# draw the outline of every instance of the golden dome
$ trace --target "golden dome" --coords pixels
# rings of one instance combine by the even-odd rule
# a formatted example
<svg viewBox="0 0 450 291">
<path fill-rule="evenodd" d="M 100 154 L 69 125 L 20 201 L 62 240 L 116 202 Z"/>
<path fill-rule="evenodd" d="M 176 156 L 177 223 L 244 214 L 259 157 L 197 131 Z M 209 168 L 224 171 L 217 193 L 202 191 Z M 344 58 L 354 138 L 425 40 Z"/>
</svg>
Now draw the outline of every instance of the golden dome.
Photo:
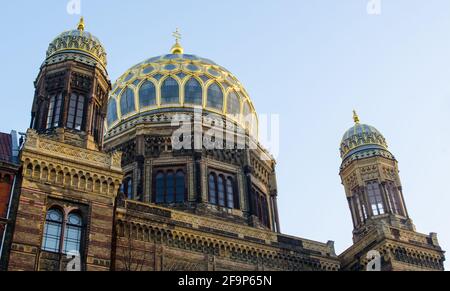
<svg viewBox="0 0 450 291">
<path fill-rule="evenodd" d="M 47 51 L 46 58 L 46 62 L 51 63 L 66 60 L 61 56 L 73 53 L 77 54 L 82 60 L 89 64 L 100 64 L 105 70 L 107 65 L 106 52 L 99 39 L 84 30 L 85 28 L 84 20 L 82 17 L 79 23 L 77 29 L 68 31 L 62 33 L 51 42 Z"/>
<path fill-rule="evenodd" d="M 367 151 L 382 150 L 388 151 L 388 146 L 384 137 L 375 127 L 368 125 L 359 123 L 361 122 L 355 110 L 353 113 L 353 118 L 355 125 L 346 132 L 343 137 L 340 148 L 341 158 L 344 160 L 350 156 L 359 153 Z"/>
<path fill-rule="evenodd" d="M 206 112 L 218 114 L 231 120 L 249 130 L 253 136 L 257 136 L 258 128 L 256 111 L 244 87 L 232 73 L 210 60 L 188 54 L 175 54 L 170 54 L 151 58 L 136 65 L 125 72 L 115 83 L 109 97 L 108 112 L 108 128 L 111 129 L 125 121 L 134 118 L 139 115 L 155 114 L 162 111 L 187 111 L 199 108 Z M 177 41 L 172 52 L 181 47 Z"/>
</svg>

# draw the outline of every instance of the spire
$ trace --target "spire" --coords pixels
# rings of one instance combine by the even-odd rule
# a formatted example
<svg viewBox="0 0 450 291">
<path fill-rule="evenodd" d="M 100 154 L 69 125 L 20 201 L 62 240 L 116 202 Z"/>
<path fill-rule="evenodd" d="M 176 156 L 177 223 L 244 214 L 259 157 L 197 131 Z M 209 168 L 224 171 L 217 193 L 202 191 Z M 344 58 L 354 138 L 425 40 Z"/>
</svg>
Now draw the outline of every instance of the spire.
<svg viewBox="0 0 450 291">
<path fill-rule="evenodd" d="M 85 27 L 84 19 L 85 18 L 81 17 L 77 28 L 79 31 L 84 31 Z"/>
<path fill-rule="evenodd" d="M 171 49 L 171 53 L 174 54 L 183 54 L 184 52 L 184 50 L 180 43 L 181 35 L 178 28 L 177 28 L 175 32 L 172 34 L 176 41 L 176 42 L 172 48 Z"/>
<path fill-rule="evenodd" d="M 355 123 L 355 124 L 359 124 L 360 122 L 359 116 L 358 115 L 356 111 L 357 110 L 353 110 L 353 119 Z"/>
</svg>

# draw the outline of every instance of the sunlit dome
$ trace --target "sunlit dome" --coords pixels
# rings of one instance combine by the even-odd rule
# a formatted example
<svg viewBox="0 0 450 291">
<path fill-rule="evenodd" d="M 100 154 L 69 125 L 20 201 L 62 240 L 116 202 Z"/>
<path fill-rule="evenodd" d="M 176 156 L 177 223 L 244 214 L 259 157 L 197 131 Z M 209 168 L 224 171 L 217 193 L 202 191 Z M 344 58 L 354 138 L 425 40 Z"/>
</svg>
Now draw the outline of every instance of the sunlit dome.
<svg viewBox="0 0 450 291">
<path fill-rule="evenodd" d="M 115 83 L 109 97 L 107 122 L 109 131 L 124 122 L 142 115 L 153 114 L 160 112 L 175 111 L 191 111 L 196 108 L 201 109 L 205 112 L 218 114 L 231 120 L 247 129 L 256 136 L 258 129 L 256 111 L 245 89 L 236 77 L 223 67 L 208 59 L 189 54 L 184 54 L 183 49 L 177 40 L 170 54 L 150 58 L 134 66 L 125 72 Z"/>
<path fill-rule="evenodd" d="M 388 151 L 388 146 L 384 137 L 375 127 L 365 124 L 361 124 L 358 115 L 354 111 L 354 117 L 355 125 L 348 130 L 344 135 L 342 139 L 340 148 L 341 158 L 344 160 L 349 157 L 353 155 L 365 152 L 375 151 L 380 150 Z"/>
<path fill-rule="evenodd" d="M 64 32 L 57 36 L 49 45 L 46 57 L 46 64 L 50 64 L 73 59 L 79 62 L 85 63 L 89 65 L 100 65 L 103 70 L 105 70 L 107 65 L 106 51 L 99 39 L 90 33 L 85 31 L 84 19 L 82 17 L 76 29 Z"/>
</svg>

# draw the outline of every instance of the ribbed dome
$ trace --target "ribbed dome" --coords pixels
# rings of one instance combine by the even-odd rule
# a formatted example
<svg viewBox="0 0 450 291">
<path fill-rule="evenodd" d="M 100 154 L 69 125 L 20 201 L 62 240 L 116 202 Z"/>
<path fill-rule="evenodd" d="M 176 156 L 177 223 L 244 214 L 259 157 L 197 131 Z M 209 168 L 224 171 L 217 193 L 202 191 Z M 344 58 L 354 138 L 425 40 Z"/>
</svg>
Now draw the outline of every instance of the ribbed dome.
<svg viewBox="0 0 450 291">
<path fill-rule="evenodd" d="M 377 129 L 372 126 L 364 124 L 360 124 L 358 117 L 355 112 L 355 125 L 346 132 L 342 138 L 340 150 L 342 159 L 345 159 L 353 154 L 363 151 L 378 149 L 382 149 L 387 150 L 388 146 L 385 139 L 381 133 Z"/>
<path fill-rule="evenodd" d="M 116 82 L 109 97 L 108 114 L 108 128 L 111 129 L 125 121 L 140 115 L 157 113 L 163 111 L 178 111 L 191 110 L 198 107 L 205 111 L 229 117 L 230 119 L 246 128 L 253 134 L 257 135 L 257 116 L 253 105 L 244 87 L 232 73 L 210 60 L 193 55 L 172 53 L 148 59 L 134 66 L 125 72 Z M 181 46 L 177 43 L 178 47 L 172 52 L 183 52 Z"/>
<path fill-rule="evenodd" d="M 66 57 L 74 53 L 79 58 L 78 61 L 83 61 L 93 65 L 100 64 L 105 70 L 107 63 L 106 52 L 99 39 L 92 35 L 91 33 L 84 31 L 84 21 L 81 19 L 77 29 L 68 31 L 62 33 L 51 42 L 47 51 L 46 63 L 53 63 L 66 60 Z"/>
</svg>

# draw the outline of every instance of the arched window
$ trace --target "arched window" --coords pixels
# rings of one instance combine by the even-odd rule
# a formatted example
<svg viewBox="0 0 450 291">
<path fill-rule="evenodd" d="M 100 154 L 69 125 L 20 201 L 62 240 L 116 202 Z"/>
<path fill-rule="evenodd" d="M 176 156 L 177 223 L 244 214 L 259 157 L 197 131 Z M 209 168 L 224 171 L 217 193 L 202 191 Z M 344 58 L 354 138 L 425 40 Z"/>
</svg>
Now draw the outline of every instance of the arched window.
<svg viewBox="0 0 450 291">
<path fill-rule="evenodd" d="M 209 176 L 209 201 L 210 203 L 215 205 L 217 204 L 216 189 L 216 178 L 215 174 L 211 173 Z"/>
<path fill-rule="evenodd" d="M 110 99 L 108 105 L 108 111 L 107 115 L 108 125 L 110 125 L 115 122 L 118 118 L 117 111 L 117 104 L 115 99 Z"/>
<path fill-rule="evenodd" d="M 194 78 L 190 78 L 186 84 L 185 87 L 185 104 L 202 105 L 203 103 L 203 98 L 202 87 L 199 81 L 198 81 Z"/>
<path fill-rule="evenodd" d="M 224 179 L 222 175 L 221 174 L 218 178 L 218 183 L 217 181 L 218 189 L 218 205 L 224 207 L 226 206 L 225 199 L 225 190 Z"/>
<path fill-rule="evenodd" d="M 215 205 L 231 209 L 239 207 L 238 202 L 238 198 L 235 192 L 234 177 L 229 174 L 223 173 L 217 173 L 214 169 L 209 175 L 209 203 Z"/>
<path fill-rule="evenodd" d="M 73 93 L 72 93 L 70 97 L 68 116 L 67 123 L 67 127 L 71 129 L 74 129 L 80 131 L 81 129 L 84 117 L 85 98 L 84 96 Z"/>
<path fill-rule="evenodd" d="M 239 98 L 236 92 L 235 91 L 231 91 L 228 96 L 227 103 L 227 113 L 230 115 L 239 115 L 240 113 L 240 103 Z"/>
<path fill-rule="evenodd" d="M 383 200 L 381 194 L 380 188 L 378 182 L 374 181 L 375 182 L 371 182 L 367 183 L 367 190 L 369 203 L 372 209 L 372 213 L 376 216 L 384 214 L 385 212 L 383 205 Z"/>
<path fill-rule="evenodd" d="M 179 104 L 179 86 L 177 81 L 171 77 L 170 77 L 164 81 L 161 88 L 161 104 Z"/>
<path fill-rule="evenodd" d="M 159 170 L 154 178 L 154 191 L 153 202 L 159 204 L 163 204 L 184 203 L 187 197 L 186 190 L 185 171 L 181 169 L 173 168 L 168 169 L 163 169 Z"/>
<path fill-rule="evenodd" d="M 164 199 L 165 193 L 164 195 L 165 189 L 165 180 L 164 178 L 165 176 L 163 172 L 159 172 L 156 176 L 156 199 L 156 203 L 164 203 Z"/>
<path fill-rule="evenodd" d="M 356 225 L 365 221 L 366 217 L 364 216 L 364 212 L 362 206 L 359 196 L 360 195 L 356 192 L 354 192 L 353 201 L 354 209 L 356 216 Z"/>
<path fill-rule="evenodd" d="M 121 115 L 123 116 L 136 111 L 135 103 L 134 94 L 133 90 L 131 88 L 127 88 L 122 94 L 120 100 L 121 111 Z"/>
<path fill-rule="evenodd" d="M 81 216 L 75 213 L 72 213 L 68 215 L 65 231 L 64 240 L 64 245 L 63 252 L 67 254 L 68 253 L 79 253 L 80 251 L 81 240 L 82 230 L 82 220 Z"/>
<path fill-rule="evenodd" d="M 185 201 L 185 175 L 183 171 L 178 171 L 176 175 L 176 201 L 177 203 L 181 203 Z"/>
<path fill-rule="evenodd" d="M 145 107 L 152 106 L 156 105 L 156 89 L 153 83 L 149 81 L 146 81 L 140 88 L 139 92 L 140 108 Z"/>
<path fill-rule="evenodd" d="M 62 94 L 61 94 L 54 96 L 50 97 L 49 108 L 48 106 L 47 124 L 46 128 L 48 129 L 55 128 L 59 126 L 60 120 L 62 101 Z"/>
<path fill-rule="evenodd" d="M 391 209 L 393 213 L 403 216 L 405 216 L 402 205 L 400 194 L 398 189 L 393 182 L 388 182 L 386 185 L 387 195 L 391 205 Z"/>
<path fill-rule="evenodd" d="M 47 214 L 45 226 L 44 231 L 42 249 L 46 251 L 58 253 L 60 252 L 60 246 L 62 230 L 63 220 L 63 215 L 61 211 L 57 209 L 50 209 Z"/>
<path fill-rule="evenodd" d="M 166 197 L 166 203 L 173 203 L 175 198 L 175 177 L 173 172 L 171 171 L 170 170 L 167 174 L 166 179 L 167 190 Z"/>
<path fill-rule="evenodd" d="M 234 199 L 234 185 L 233 180 L 231 177 L 227 179 L 227 188 L 226 186 L 227 192 L 227 207 L 230 208 L 235 208 Z"/>
<path fill-rule="evenodd" d="M 214 109 L 216 109 L 222 111 L 223 109 L 223 101 L 224 101 L 222 89 L 220 87 L 217 83 L 214 83 L 209 86 L 208 90 L 207 107 Z"/>
<path fill-rule="evenodd" d="M 250 129 L 251 128 L 252 120 L 252 116 L 251 107 L 249 103 L 247 102 L 245 102 L 243 107 L 243 111 L 242 116 L 243 114 L 243 120 L 246 129 Z"/>
</svg>

